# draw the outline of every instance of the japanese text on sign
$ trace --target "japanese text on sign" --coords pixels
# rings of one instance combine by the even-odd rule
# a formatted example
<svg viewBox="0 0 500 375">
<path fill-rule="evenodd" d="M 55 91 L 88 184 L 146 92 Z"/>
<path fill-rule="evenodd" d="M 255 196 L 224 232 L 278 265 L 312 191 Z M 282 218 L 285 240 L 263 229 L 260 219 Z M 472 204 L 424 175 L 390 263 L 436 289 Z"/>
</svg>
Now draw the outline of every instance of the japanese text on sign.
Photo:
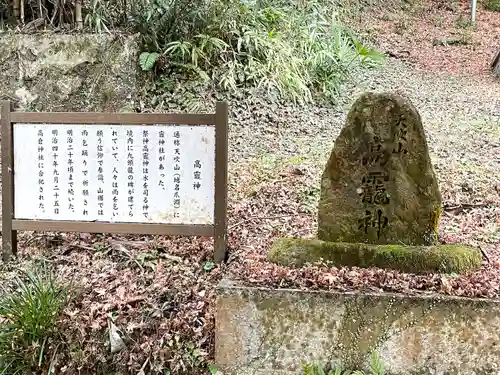
<svg viewBox="0 0 500 375">
<path fill-rule="evenodd" d="M 184 126 L 82 125 L 14 124 L 14 148 L 15 218 L 20 219 L 92 221 L 112 222 L 213 224 L 214 205 L 215 131 L 211 126 Z"/>
</svg>

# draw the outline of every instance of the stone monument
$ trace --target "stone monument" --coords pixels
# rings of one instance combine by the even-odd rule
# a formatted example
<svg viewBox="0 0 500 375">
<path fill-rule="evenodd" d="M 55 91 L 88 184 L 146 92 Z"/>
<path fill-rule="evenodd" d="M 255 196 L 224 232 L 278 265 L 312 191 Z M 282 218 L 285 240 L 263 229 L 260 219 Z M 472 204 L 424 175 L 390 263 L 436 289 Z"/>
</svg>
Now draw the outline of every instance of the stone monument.
<svg viewBox="0 0 500 375">
<path fill-rule="evenodd" d="M 314 240 L 298 239 L 279 239 L 269 252 L 269 260 L 286 265 L 300 265 L 322 259 L 340 265 L 368 267 L 373 266 L 394 268 L 412 272 L 461 272 L 481 265 L 481 254 L 475 249 L 459 245 L 440 245 L 437 238 L 438 222 L 441 213 L 442 199 L 431 161 L 421 117 L 415 107 L 408 101 L 397 95 L 388 93 L 365 93 L 355 102 L 348 115 L 346 123 L 337 139 L 323 173 L 321 181 L 321 193 L 318 211 L 318 238 Z"/>
</svg>

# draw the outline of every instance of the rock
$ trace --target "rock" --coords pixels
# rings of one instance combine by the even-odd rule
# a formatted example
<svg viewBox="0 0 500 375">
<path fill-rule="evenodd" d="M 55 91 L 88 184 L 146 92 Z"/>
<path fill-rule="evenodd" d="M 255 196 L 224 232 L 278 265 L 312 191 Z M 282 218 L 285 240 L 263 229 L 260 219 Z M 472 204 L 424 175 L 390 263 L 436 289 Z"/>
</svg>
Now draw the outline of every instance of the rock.
<svg viewBox="0 0 500 375">
<path fill-rule="evenodd" d="M 0 97 L 17 98 L 17 109 L 28 111 L 116 111 L 135 100 L 137 91 L 142 79 L 137 68 L 137 56 L 140 49 L 140 39 L 138 35 L 72 34 L 33 34 L 3 33 L 0 37 L 0 69 L 4 72 L 0 77 Z"/>
<path fill-rule="evenodd" d="M 500 77 L 500 49 L 499 49 L 491 63 L 491 67 L 492 71 L 495 76 Z"/>
<path fill-rule="evenodd" d="M 420 115 L 410 102 L 397 95 L 385 93 L 381 94 L 365 93 L 355 102 L 349 113 L 344 127 L 336 140 L 335 145 L 322 175 L 320 199 L 318 213 L 318 236 L 320 240 L 336 242 L 383 244 L 430 245 L 436 244 L 438 220 L 440 216 L 442 199 L 429 155 L 427 143 Z"/>
<path fill-rule="evenodd" d="M 351 267 L 355 266 L 366 268 L 373 267 L 388 268 L 401 271 L 419 274 L 426 273 L 462 273 L 478 269 L 482 263 L 482 256 L 481 252 L 471 247 L 455 244 L 449 244 L 428 246 L 384 245 L 353 243 L 327 242 L 315 239 L 287 238 L 277 239 L 271 248 L 267 258 L 272 262 L 283 266 L 301 267 L 307 263 L 315 263 L 320 261 L 329 262 L 338 267 L 344 266 Z"/>
<path fill-rule="evenodd" d="M 118 353 L 119 352 L 123 349 L 125 348 L 125 344 L 121 337 L 118 329 L 115 325 L 111 320 L 108 321 L 109 327 L 109 331 L 110 349 L 112 354 Z"/>
</svg>

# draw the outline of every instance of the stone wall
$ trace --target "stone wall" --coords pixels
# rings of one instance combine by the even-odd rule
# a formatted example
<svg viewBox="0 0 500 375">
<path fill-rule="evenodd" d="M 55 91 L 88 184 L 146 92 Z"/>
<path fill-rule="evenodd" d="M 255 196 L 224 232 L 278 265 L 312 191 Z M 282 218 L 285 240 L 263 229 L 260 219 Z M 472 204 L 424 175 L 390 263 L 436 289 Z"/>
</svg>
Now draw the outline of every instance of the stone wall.
<svg viewBox="0 0 500 375">
<path fill-rule="evenodd" d="M 139 51 L 138 36 L 115 35 L 79 34 L 70 35 L 49 33 L 28 35 L 6 33 L 0 35 L 0 99 L 8 99 L 16 102 L 16 109 L 42 111 L 115 111 L 131 105 L 135 93 L 138 69 L 137 59 Z"/>
<path fill-rule="evenodd" d="M 432 296 L 411 297 L 402 295 L 376 294 L 352 294 L 247 288 L 224 281 L 218 288 L 216 323 L 216 363 L 225 375 L 299 375 L 301 362 L 315 362 L 351 368 L 368 368 L 370 354 L 374 349 L 378 351 L 389 375 L 491 375 L 500 374 L 500 301 Z"/>
</svg>

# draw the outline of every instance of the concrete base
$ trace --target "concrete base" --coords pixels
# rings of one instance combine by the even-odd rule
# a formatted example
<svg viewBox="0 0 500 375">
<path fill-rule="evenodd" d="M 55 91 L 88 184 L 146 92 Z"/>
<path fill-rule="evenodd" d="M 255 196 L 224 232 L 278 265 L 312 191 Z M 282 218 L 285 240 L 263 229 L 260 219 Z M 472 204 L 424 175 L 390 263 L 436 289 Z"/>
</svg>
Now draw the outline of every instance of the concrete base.
<svg viewBox="0 0 500 375">
<path fill-rule="evenodd" d="M 216 335 L 216 366 L 226 375 L 299 375 L 301 362 L 313 362 L 352 369 L 368 369 L 371 352 L 376 349 L 385 365 L 387 374 L 391 375 L 500 375 L 500 301 L 439 296 L 411 296 L 388 294 L 369 294 L 314 292 L 298 290 L 277 290 L 243 287 L 228 281 L 222 281 L 217 290 Z"/>
</svg>

